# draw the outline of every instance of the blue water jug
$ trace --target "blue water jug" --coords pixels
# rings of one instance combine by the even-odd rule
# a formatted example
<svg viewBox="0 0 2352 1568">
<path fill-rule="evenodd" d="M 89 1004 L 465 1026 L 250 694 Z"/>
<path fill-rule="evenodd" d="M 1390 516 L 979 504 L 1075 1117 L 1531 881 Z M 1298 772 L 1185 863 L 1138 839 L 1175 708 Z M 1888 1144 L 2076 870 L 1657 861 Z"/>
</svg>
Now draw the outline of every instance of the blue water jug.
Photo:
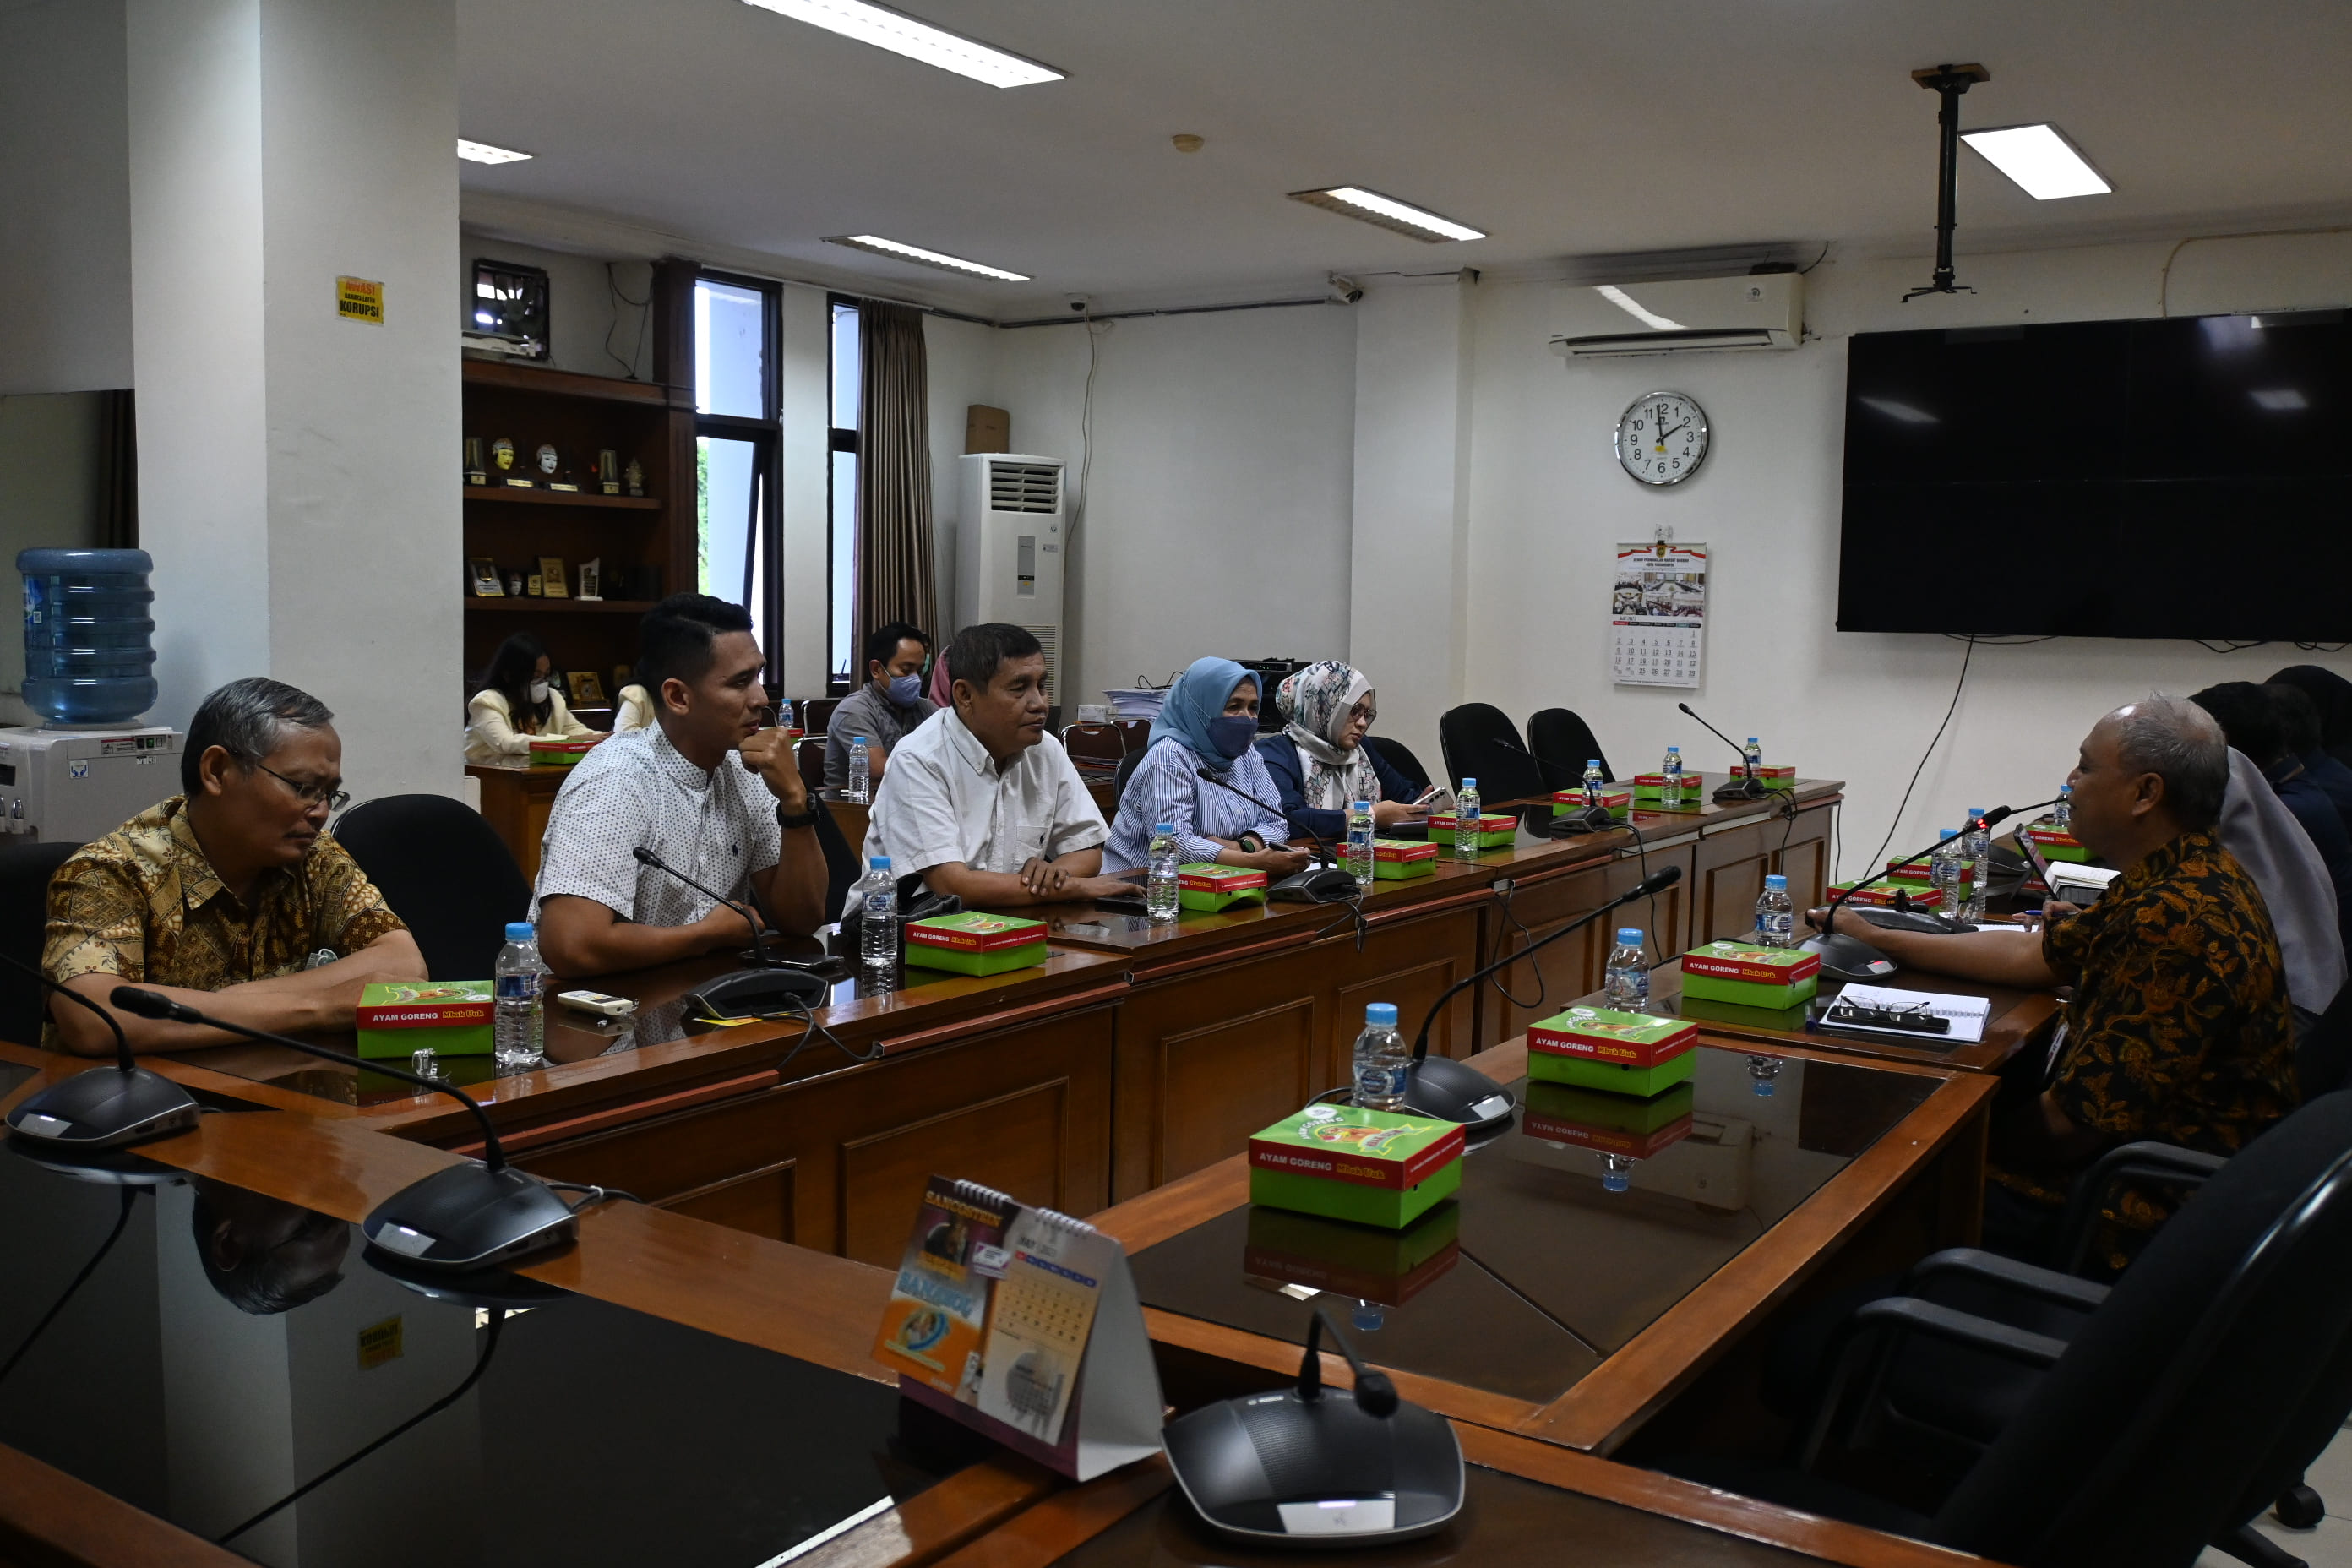
<svg viewBox="0 0 2352 1568">
<path fill-rule="evenodd" d="M 25 702 L 51 723 L 65 726 L 118 723 L 134 720 L 152 707 L 160 690 L 152 673 L 152 557 L 137 549 L 27 549 L 16 561 L 25 581 Z"/>
</svg>

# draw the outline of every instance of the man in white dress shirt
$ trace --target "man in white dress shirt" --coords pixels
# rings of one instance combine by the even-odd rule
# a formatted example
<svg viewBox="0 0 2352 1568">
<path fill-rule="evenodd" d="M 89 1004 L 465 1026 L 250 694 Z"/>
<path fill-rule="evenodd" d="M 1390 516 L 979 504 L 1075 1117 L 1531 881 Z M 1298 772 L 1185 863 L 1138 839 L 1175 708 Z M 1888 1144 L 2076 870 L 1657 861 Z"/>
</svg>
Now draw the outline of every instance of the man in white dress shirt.
<svg viewBox="0 0 2352 1568">
<path fill-rule="evenodd" d="M 559 975 L 591 975 L 642 968 L 748 943 L 745 915 L 633 857 L 641 847 L 733 901 L 750 895 L 779 929 L 794 935 L 812 934 L 823 921 L 827 871 L 814 826 L 822 805 L 810 798 L 784 731 L 768 727 L 762 658 L 743 607 L 701 595 L 680 593 L 655 606 L 642 625 L 640 667 L 656 711 L 654 726 L 612 736 L 582 759 L 558 793 L 544 837 L 534 909 L 542 954 Z"/>
<path fill-rule="evenodd" d="M 1045 732 L 1049 705 L 1043 650 L 1034 636 L 1015 625 L 983 624 L 961 630 L 947 652 L 954 706 L 937 711 L 892 750 L 889 769 L 870 814 L 866 857 L 888 856 L 896 874 L 919 873 L 931 891 L 959 896 L 967 908 L 998 910 L 1137 892 L 1136 883 L 1098 874 L 1108 828 L 1059 741 Z"/>
</svg>

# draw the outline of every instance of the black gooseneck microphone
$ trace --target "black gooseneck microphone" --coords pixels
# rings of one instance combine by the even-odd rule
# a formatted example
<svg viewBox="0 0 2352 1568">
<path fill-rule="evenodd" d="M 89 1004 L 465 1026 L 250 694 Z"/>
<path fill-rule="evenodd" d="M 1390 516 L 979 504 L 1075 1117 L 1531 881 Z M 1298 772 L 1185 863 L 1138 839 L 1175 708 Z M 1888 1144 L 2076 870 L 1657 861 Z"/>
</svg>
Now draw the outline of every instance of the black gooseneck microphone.
<svg viewBox="0 0 2352 1568">
<path fill-rule="evenodd" d="M 826 997 L 831 986 L 806 969 L 783 966 L 768 953 L 759 920 L 741 906 L 669 864 L 653 850 L 640 845 L 632 853 L 639 863 L 665 873 L 742 916 L 751 931 L 754 967 L 725 973 L 686 993 L 682 999 L 691 1013 L 716 1019 L 810 1008 Z"/>
<path fill-rule="evenodd" d="M 467 1268 L 500 1265 L 572 1239 L 577 1226 L 572 1208 L 536 1178 L 508 1166 L 495 1127 L 479 1101 L 456 1087 L 379 1060 L 369 1060 L 294 1037 L 215 1017 L 152 990 L 120 984 L 108 998 L 114 1006 L 139 1016 L 211 1027 L 339 1064 L 377 1072 L 457 1100 L 473 1115 L 484 1137 L 484 1160 L 447 1167 L 393 1194 L 361 1223 L 369 1244 L 419 1265 L 436 1268 Z"/>
<path fill-rule="evenodd" d="M 1551 828 L 1554 837 L 1562 837 L 1579 833 L 1609 831 L 1621 826 L 1604 806 L 1595 805 L 1564 808 L 1555 803 L 1552 807 Z M 1497 747 L 1516 753 L 1536 763 L 1539 770 L 1547 765 L 1570 771 L 1559 760 L 1541 757 L 1507 737 L 1492 736 L 1490 740 Z"/>
<path fill-rule="evenodd" d="M 1326 1331 L 1354 1374 L 1353 1397 L 1358 1407 L 1374 1417 L 1387 1417 L 1395 1412 L 1401 1400 L 1391 1378 L 1367 1365 L 1322 1307 L 1312 1310 L 1297 1390 L 1301 1400 L 1312 1404 L 1321 1397 L 1320 1341 Z"/>
<path fill-rule="evenodd" d="M 1822 930 L 1825 935 L 1832 932 L 1837 913 L 1856 892 L 1890 876 L 1895 869 L 1914 864 L 1933 855 L 1942 846 L 1939 842 L 1853 883 L 1829 903 Z M 1979 820 L 1988 830 L 2023 812 L 2031 812 L 2056 803 L 2057 796 L 2050 800 L 2021 807 L 1998 806 L 1983 814 Z"/>
<path fill-rule="evenodd" d="M 1622 906 L 1652 896 L 1677 883 L 1683 875 L 1680 866 L 1667 866 L 1645 879 L 1631 889 L 1539 939 L 1475 971 L 1442 992 L 1428 1010 L 1416 1035 L 1405 1097 L 1408 1110 L 1466 1124 L 1476 1132 L 1507 1122 L 1516 1104 L 1508 1090 L 1488 1076 L 1454 1058 L 1428 1055 L 1429 1036 L 1435 1019 L 1454 995 Z"/>
<path fill-rule="evenodd" d="M 202 1114 L 196 1101 L 178 1083 L 138 1066 L 121 1022 L 108 1009 L 31 965 L 0 952 L 0 963 L 99 1016 L 114 1035 L 117 1058 L 113 1067 L 93 1068 L 41 1091 L 11 1110 L 5 1119 L 10 1131 L 54 1148 L 97 1152 L 193 1129 Z"/>
<path fill-rule="evenodd" d="M 1281 806 L 1262 800 L 1203 767 L 1195 769 L 1196 777 L 1235 795 L 1275 816 L 1314 842 L 1323 868 L 1307 869 L 1271 884 L 1267 889 L 1269 900 L 1321 903 L 1340 902 L 1355 897 L 1363 890 L 1351 874 L 1339 866 L 1329 843 Z"/>
<path fill-rule="evenodd" d="M 1686 703 L 1678 701 L 1676 705 L 1679 710 L 1739 754 L 1741 761 L 1739 772 L 1730 780 L 1712 791 L 1712 798 L 1720 803 L 1747 799 L 1759 799 L 1767 793 L 1761 780 L 1746 774 L 1747 752 L 1743 747 L 1703 719 Z"/>
</svg>

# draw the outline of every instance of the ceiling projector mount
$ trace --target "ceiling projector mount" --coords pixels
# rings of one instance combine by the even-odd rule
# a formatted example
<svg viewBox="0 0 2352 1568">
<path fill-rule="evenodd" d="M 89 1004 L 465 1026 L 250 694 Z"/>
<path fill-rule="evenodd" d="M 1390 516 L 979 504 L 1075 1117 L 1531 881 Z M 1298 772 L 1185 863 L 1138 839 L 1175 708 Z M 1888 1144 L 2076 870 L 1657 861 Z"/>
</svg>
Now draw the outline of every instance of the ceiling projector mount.
<svg viewBox="0 0 2352 1568">
<path fill-rule="evenodd" d="M 1931 283 L 1904 294 L 1905 302 L 1924 294 L 1975 291 L 1956 283 L 1952 250 L 1956 216 L 1957 153 L 1959 142 L 1959 100 L 1971 86 L 1990 80 L 1989 70 L 1979 63 L 1958 64 L 1948 64 L 1911 71 L 1912 79 L 1924 89 L 1937 92 L 1940 97 L 1937 240 L 1937 258 Z"/>
</svg>

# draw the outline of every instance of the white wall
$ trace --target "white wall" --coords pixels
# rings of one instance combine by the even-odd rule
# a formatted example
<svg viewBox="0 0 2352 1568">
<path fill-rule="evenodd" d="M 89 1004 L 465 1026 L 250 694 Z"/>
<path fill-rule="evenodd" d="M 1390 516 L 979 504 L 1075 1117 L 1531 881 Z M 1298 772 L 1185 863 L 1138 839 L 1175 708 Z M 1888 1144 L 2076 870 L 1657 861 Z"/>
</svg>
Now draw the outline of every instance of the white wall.
<svg viewBox="0 0 2352 1568">
<path fill-rule="evenodd" d="M 1821 338 L 1795 351 L 1566 363 L 1547 350 L 1549 283 L 1485 284 L 1478 290 L 1472 479 L 1468 690 L 1523 720 L 1538 706 L 1567 705 L 1589 720 L 1621 775 L 1654 766 L 1668 742 L 1717 769 L 1721 748 L 1674 708 L 1683 699 L 1736 737 L 1759 733 L 1769 758 L 1849 782 L 1843 869 L 1856 872 L 1887 830 L 1905 784 L 1951 699 L 1965 645 L 1938 636 L 1838 634 L 1834 629 L 1845 338 L 1860 330 L 2154 315 L 2168 242 L 1961 258 L 1960 278 L 1976 294 L 1899 303 L 1929 269 L 1925 260 L 1823 265 L 1808 277 L 1807 324 Z M 2103 712 L 2158 687 L 2183 694 L 2220 679 L 2262 679 L 2284 664 L 2315 661 L 2352 673 L 2352 655 L 2309 654 L 2284 646 L 2219 656 L 2190 643 L 2068 638 L 2025 646 L 1979 646 L 1958 709 L 1894 837 L 1897 845 L 1923 844 L 1970 805 L 2022 805 L 2054 794 L 2087 727 Z M 1705 684 L 1696 692 L 1612 687 L 1605 661 L 1609 548 L 1619 540 L 1646 540 L 1662 521 L 1682 540 L 1713 545 Z M 2352 236 L 2197 244 L 2183 249 L 2171 272 L 2174 314 L 2343 303 L 2352 293 Z M 1615 468 L 1609 438 L 1619 412 L 1642 392 L 1663 385 L 1695 395 L 1711 418 L 1711 452 L 1697 477 L 1664 493 L 1633 484 Z M 1957 573 L 1954 592 L 1975 593 L 2026 554 L 2031 540 L 1989 540 L 1986 565 Z"/>
<path fill-rule="evenodd" d="M 131 381 L 131 272 L 124 10 L 121 0 L 19 0 L 0 10 L 0 394 L 80 391 L 128 386 Z"/>
<path fill-rule="evenodd" d="M 27 548 L 84 548 L 97 545 L 101 460 L 102 397 L 94 392 L 40 395 L 0 395 L 0 582 L 5 582 L 19 552 Z M 25 666 L 22 643 L 14 626 L 0 621 L 0 723 L 33 723 L 40 721 L 20 701 Z"/>
<path fill-rule="evenodd" d="M 1011 335 L 977 323 L 933 316 L 925 318 L 936 578 L 939 603 L 927 628 L 942 649 L 955 630 L 958 520 L 962 503 L 962 462 L 968 410 L 974 403 L 1001 407 L 994 400 L 999 344 Z M 1025 434 L 1017 417 L 1012 426 L 1013 452 L 1034 451 L 1018 444 Z"/>
<path fill-rule="evenodd" d="M 1127 320 L 1097 325 L 1092 491 L 1073 550 L 1066 635 L 1074 652 L 1062 680 L 1066 709 L 1145 676 L 1159 683 L 1199 656 L 1347 657 L 1355 354 L 1355 318 L 1345 309 L 1320 306 Z M 1087 367 L 1088 329 L 1062 325 L 999 331 L 996 395 L 983 400 L 1010 411 L 1013 445 L 1024 452 L 1067 458 L 1075 493 L 1084 453 L 1078 426 Z"/>
</svg>

